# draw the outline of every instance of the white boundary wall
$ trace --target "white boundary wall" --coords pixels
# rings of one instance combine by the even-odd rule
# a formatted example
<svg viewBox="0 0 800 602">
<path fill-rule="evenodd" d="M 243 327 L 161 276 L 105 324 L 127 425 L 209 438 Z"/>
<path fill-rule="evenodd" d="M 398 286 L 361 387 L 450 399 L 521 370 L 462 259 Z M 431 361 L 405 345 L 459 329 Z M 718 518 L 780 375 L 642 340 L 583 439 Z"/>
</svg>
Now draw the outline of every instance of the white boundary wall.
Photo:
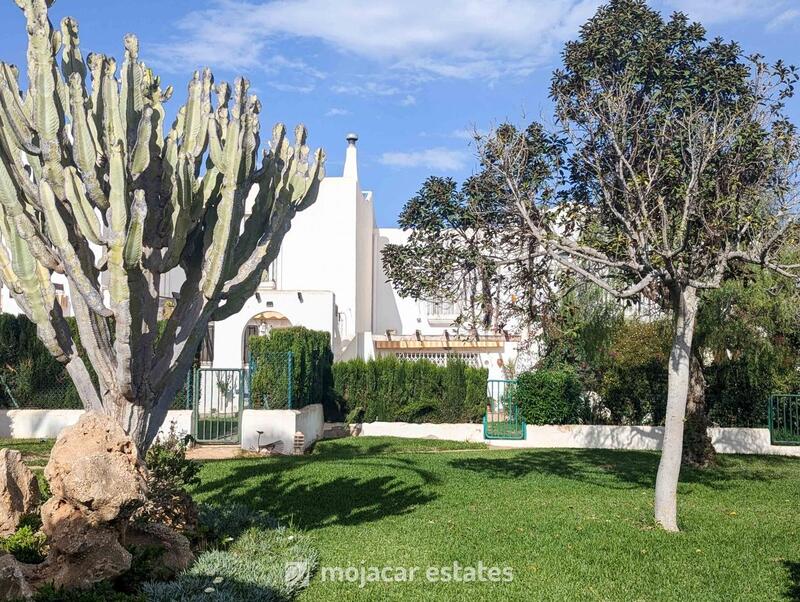
<svg viewBox="0 0 800 602">
<path fill-rule="evenodd" d="M 638 426 L 560 425 L 527 426 L 527 440 L 484 440 L 482 424 L 420 424 L 396 422 L 374 422 L 350 425 L 354 436 L 385 436 L 407 438 L 423 438 L 473 442 L 484 442 L 493 447 L 518 448 L 567 448 L 656 450 L 660 448 L 664 427 Z M 259 430 L 263 431 L 261 444 L 277 441 L 276 452 L 292 453 L 294 435 L 297 431 L 304 433 L 306 449 L 323 436 L 323 412 L 321 404 L 313 404 L 298 410 L 244 410 L 242 418 L 241 448 L 257 451 Z M 47 410 L 22 409 L 18 410 L 0 410 L 0 438 L 55 438 L 63 428 L 76 423 L 84 410 Z M 764 428 L 712 428 L 708 431 L 718 453 L 779 455 L 800 457 L 800 446 L 774 446 L 770 444 L 769 431 Z M 178 435 L 190 434 L 192 427 L 192 410 L 170 410 L 159 434 L 165 435 L 174 421 Z"/>
<path fill-rule="evenodd" d="M 602 449 L 654 450 L 660 449 L 663 436 L 663 427 L 641 426 L 571 425 L 555 425 L 527 426 L 527 438 L 523 440 L 483 440 L 483 424 L 419 424 L 396 422 L 376 422 L 351 425 L 351 433 L 356 436 L 385 436 L 407 438 L 424 438 L 471 442 L 484 442 L 493 447 L 514 448 L 569 448 Z M 770 444 L 769 431 L 765 428 L 710 428 L 709 433 L 716 451 L 720 453 L 779 455 L 800 457 L 800 446 L 774 446 Z"/>
<path fill-rule="evenodd" d="M 55 438 L 66 427 L 76 423 L 84 411 L 79 409 L 19 409 L 17 410 L 0 410 L 0 437 L 6 437 L 22 439 L 36 439 Z M 175 423 L 176 431 L 180 436 L 191 432 L 192 410 L 170 410 L 159 434 L 164 436 L 168 433 L 171 423 Z"/>
<path fill-rule="evenodd" d="M 247 409 L 243 411 L 241 423 L 241 448 L 250 451 L 258 451 L 259 435 L 258 431 L 262 431 L 260 441 L 262 445 L 278 442 L 275 446 L 275 451 L 284 454 L 292 454 L 295 432 L 303 432 L 305 439 L 305 449 L 309 447 L 322 436 L 323 424 L 323 410 L 321 404 L 312 404 L 297 410 L 267 410 Z"/>
<path fill-rule="evenodd" d="M 248 450 L 257 450 L 259 430 L 263 431 L 261 438 L 262 443 L 279 441 L 275 451 L 288 454 L 292 452 L 295 432 L 302 432 L 305 437 L 305 448 L 309 447 L 322 436 L 323 424 L 323 412 L 321 404 L 313 404 L 298 410 L 243 410 L 241 429 L 241 448 Z M 61 430 L 76 423 L 84 410 L 53 410 L 21 409 L 0 411 L 0 437 L 5 438 L 30 439 L 56 438 Z M 192 432 L 192 410 L 171 410 L 159 432 L 159 436 L 166 436 L 173 422 L 177 433 L 180 437 Z"/>
</svg>

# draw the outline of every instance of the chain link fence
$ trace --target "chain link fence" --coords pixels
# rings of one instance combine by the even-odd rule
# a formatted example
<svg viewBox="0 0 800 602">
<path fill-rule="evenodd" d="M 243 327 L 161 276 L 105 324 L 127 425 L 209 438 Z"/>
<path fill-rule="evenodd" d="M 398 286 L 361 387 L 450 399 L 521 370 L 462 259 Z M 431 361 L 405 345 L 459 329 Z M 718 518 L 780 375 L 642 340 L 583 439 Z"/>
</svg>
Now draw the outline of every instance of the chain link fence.
<svg viewBox="0 0 800 602">
<path fill-rule="evenodd" d="M 65 370 L 36 370 L 36 367 L 27 365 L 31 362 L 22 362 L 17 367 L 6 366 L 0 369 L 0 409 L 79 409 L 83 408 L 78 392 Z"/>
<path fill-rule="evenodd" d="M 285 352 L 263 352 L 257 355 L 251 355 L 248 368 L 248 390 L 246 396 L 246 407 L 254 409 L 289 409 L 301 407 L 295 396 L 293 355 L 291 351 Z"/>
</svg>

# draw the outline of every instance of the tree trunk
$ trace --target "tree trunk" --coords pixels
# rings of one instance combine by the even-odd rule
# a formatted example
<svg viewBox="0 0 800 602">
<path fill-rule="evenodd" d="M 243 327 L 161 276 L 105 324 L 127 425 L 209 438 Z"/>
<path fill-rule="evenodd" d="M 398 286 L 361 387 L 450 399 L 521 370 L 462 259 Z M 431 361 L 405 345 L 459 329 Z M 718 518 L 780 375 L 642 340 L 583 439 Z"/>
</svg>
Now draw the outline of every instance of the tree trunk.
<svg viewBox="0 0 800 602">
<path fill-rule="evenodd" d="M 152 419 L 152 410 L 149 404 L 143 403 L 135 403 L 122 396 L 116 395 L 108 395 L 104 400 L 102 411 L 114 419 L 131 438 L 138 449 L 143 459 L 152 441 L 147 438 L 149 424 Z"/>
<path fill-rule="evenodd" d="M 692 286 L 681 289 L 676 289 L 673 296 L 674 334 L 668 369 L 668 393 L 663 446 L 656 480 L 654 513 L 655 519 L 666 531 L 678 531 L 677 516 L 677 488 L 681 465 L 684 423 L 689 386 L 691 349 L 698 303 L 697 292 Z"/>
<path fill-rule="evenodd" d="M 696 349 L 691 355 L 690 372 L 690 381 L 687 399 L 686 430 L 683 448 L 683 465 L 702 468 L 714 464 L 716 457 L 715 452 L 708 431 L 709 422 L 705 402 L 705 393 L 706 383 L 703 372 L 703 367 Z"/>
</svg>

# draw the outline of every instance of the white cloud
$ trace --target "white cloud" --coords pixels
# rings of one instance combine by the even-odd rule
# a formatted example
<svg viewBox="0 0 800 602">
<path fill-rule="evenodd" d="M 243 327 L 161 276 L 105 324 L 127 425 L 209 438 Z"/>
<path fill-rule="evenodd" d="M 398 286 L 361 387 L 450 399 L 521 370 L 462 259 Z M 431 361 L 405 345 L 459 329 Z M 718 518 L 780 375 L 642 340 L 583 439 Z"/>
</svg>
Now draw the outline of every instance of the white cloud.
<svg viewBox="0 0 800 602">
<path fill-rule="evenodd" d="M 324 73 L 317 69 L 309 65 L 304 61 L 300 59 L 291 59 L 279 54 L 269 56 L 258 65 L 268 73 L 278 73 L 282 71 L 290 71 L 316 79 L 323 79 L 326 77 Z"/>
<path fill-rule="evenodd" d="M 775 31 L 796 25 L 800 22 L 800 9 L 796 8 L 788 9 L 779 14 L 771 20 L 767 25 L 767 29 L 770 31 Z"/>
<path fill-rule="evenodd" d="M 407 152 L 385 152 L 379 157 L 379 162 L 384 165 L 403 168 L 424 168 L 440 172 L 458 171 L 463 169 L 468 165 L 469 155 L 466 151 L 450 149 L 442 147 Z"/>
<path fill-rule="evenodd" d="M 367 97 L 382 96 L 392 96 L 400 94 L 402 92 L 398 87 L 374 81 L 370 81 L 360 84 L 356 83 L 348 84 L 337 84 L 332 86 L 331 89 L 334 93 L 341 94 L 349 94 Z"/>
<path fill-rule="evenodd" d="M 474 128 L 463 128 L 454 130 L 450 133 L 450 137 L 470 142 L 474 141 L 476 134 L 479 136 L 486 136 L 489 132 L 487 129 Z"/>
<path fill-rule="evenodd" d="M 278 91 L 290 93 L 310 93 L 316 88 L 312 83 L 302 84 L 293 84 L 282 82 L 271 81 L 267 84 Z"/>
<path fill-rule="evenodd" d="M 332 107 L 324 114 L 329 117 L 340 116 L 345 116 L 350 114 L 350 111 L 340 108 Z"/>
<path fill-rule="evenodd" d="M 691 17 L 705 24 L 726 22 L 744 19 L 752 20 L 759 20 L 767 18 L 781 7 L 786 5 L 786 0 L 662 0 L 662 4 L 668 9 L 682 11 Z"/>
<path fill-rule="evenodd" d="M 412 106 L 416 104 L 416 99 L 413 95 L 407 94 L 399 103 L 403 106 Z"/>
<path fill-rule="evenodd" d="M 178 24 L 179 38 L 153 48 L 159 63 L 174 69 L 192 69 L 204 64 L 233 70 L 252 69 L 261 66 L 273 47 L 292 37 L 320 41 L 338 51 L 377 61 L 388 66 L 426 75 L 460 78 L 495 78 L 508 74 L 524 75 L 551 59 L 564 41 L 575 34 L 580 24 L 592 15 L 603 0 L 438 0 L 434 7 L 429 0 L 293 0 L 274 0 L 254 2 L 239 0 L 212 0 L 208 8 L 191 11 Z"/>
</svg>

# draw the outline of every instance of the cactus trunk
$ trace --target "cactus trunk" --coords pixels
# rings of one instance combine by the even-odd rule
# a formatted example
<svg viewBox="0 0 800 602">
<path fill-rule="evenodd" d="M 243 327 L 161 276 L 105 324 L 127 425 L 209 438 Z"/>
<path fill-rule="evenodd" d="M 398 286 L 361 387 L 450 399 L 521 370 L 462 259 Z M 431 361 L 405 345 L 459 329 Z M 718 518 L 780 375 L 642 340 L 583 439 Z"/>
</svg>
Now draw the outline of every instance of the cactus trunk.
<svg viewBox="0 0 800 602">
<path fill-rule="evenodd" d="M 172 87 L 162 88 L 160 79 L 139 59 L 139 42 L 131 33 L 125 36 L 122 66 L 109 56 L 81 52 L 77 21 L 68 17 L 54 30 L 47 13 L 52 0 L 15 0 L 25 16 L 28 41 L 26 90 L 21 89 L 19 68 L 0 62 L 0 277 L 24 312 L 36 325 L 38 334 L 52 355 L 66 366 L 86 407 L 112 415 L 144 451 L 153 439 L 186 375 L 209 321 L 231 315 L 254 291 L 264 270 L 274 258 L 295 214 L 314 202 L 323 174 L 324 153 L 318 149 L 310 162 L 304 126 L 298 126 L 292 147 L 281 124 L 274 128 L 272 142 L 258 166 L 260 105 L 244 79 L 216 84 L 209 68 L 196 72 L 189 84 L 187 99 L 170 130 L 164 134 L 164 105 L 172 95 Z M 182 269 L 186 278 L 178 300 L 159 337 L 159 286 L 163 275 L 174 269 Z M 60 310 L 52 280 L 56 274 L 67 282 L 78 327 L 82 354 Z M 254 198 L 252 213 L 245 216 L 245 199 Z M 93 377 L 84 360 L 91 362 Z"/>
</svg>

